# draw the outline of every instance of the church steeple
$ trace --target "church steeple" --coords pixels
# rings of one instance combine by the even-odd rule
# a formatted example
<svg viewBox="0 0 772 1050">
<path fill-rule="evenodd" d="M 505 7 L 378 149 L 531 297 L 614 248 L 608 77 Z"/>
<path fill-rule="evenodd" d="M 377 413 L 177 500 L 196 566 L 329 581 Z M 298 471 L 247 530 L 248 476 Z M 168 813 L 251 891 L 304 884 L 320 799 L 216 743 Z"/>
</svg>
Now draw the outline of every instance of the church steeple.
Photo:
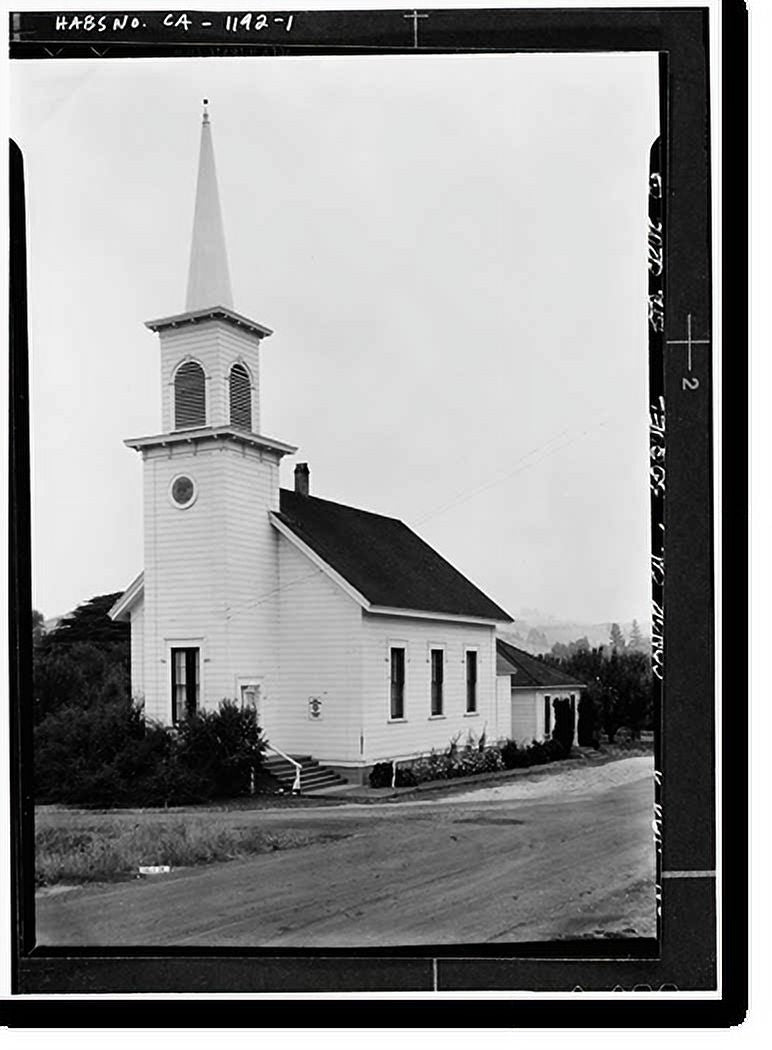
<svg viewBox="0 0 772 1050">
<path fill-rule="evenodd" d="M 185 312 L 220 306 L 231 308 L 233 304 L 223 224 L 219 196 L 208 106 L 208 100 L 204 99 L 200 146 L 200 154 Z"/>
</svg>

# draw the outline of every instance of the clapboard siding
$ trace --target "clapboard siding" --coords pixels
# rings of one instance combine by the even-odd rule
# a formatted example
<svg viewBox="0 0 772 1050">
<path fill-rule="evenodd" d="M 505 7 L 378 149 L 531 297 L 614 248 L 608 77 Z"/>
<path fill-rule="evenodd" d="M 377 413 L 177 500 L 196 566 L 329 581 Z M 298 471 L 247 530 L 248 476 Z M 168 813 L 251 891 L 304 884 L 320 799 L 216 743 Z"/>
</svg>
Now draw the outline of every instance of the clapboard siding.
<svg viewBox="0 0 772 1050">
<path fill-rule="evenodd" d="M 533 740 L 542 740 L 547 736 L 545 722 L 545 700 L 549 697 L 551 708 L 551 722 L 550 729 L 554 729 L 555 722 L 554 701 L 559 698 L 570 699 L 573 695 L 575 702 L 574 742 L 576 744 L 577 730 L 578 703 L 580 694 L 580 689 L 569 690 L 558 688 L 544 688 L 531 690 L 511 687 L 511 718 L 512 722 L 511 737 L 519 743 L 528 743 Z"/>
<path fill-rule="evenodd" d="M 361 623 L 360 606 L 277 531 L 280 588 L 279 597 L 281 697 L 266 710 L 265 727 L 270 740 L 283 750 L 300 754 L 309 753 L 320 761 L 351 763 L 360 762 L 360 735 L 362 726 L 361 651 Z M 309 718 L 309 700 L 312 696 L 321 700 L 321 718 Z"/>
<path fill-rule="evenodd" d="M 138 699 L 145 698 L 144 662 L 144 597 L 136 603 L 130 614 L 130 639 L 131 643 L 130 660 L 131 690 L 133 698 Z"/>
<path fill-rule="evenodd" d="M 206 426 L 224 426 L 229 424 L 229 390 L 228 383 L 230 368 L 238 359 L 245 363 L 252 378 L 252 431 L 259 433 L 259 338 L 220 320 L 211 320 L 174 329 L 166 329 L 160 332 L 161 352 L 161 371 L 163 398 L 163 431 L 168 432 L 174 430 L 174 372 L 179 365 L 188 356 L 201 363 L 206 375 Z"/>
<path fill-rule="evenodd" d="M 365 705 L 365 737 L 364 752 L 367 763 L 393 758 L 406 757 L 446 748 L 452 738 L 458 736 L 463 743 L 471 732 L 477 739 L 484 730 L 488 739 L 496 738 L 495 631 L 491 626 L 363 613 L 363 638 L 362 665 Z M 405 721 L 390 721 L 390 648 L 392 644 L 406 646 L 405 687 Z M 444 717 L 431 718 L 431 672 L 429 651 L 434 646 L 445 646 Z M 468 647 L 478 649 L 478 714 L 466 716 L 466 677 L 465 652 Z"/>
<path fill-rule="evenodd" d="M 496 738 L 503 741 L 510 738 L 512 729 L 511 694 L 511 675 L 497 675 L 496 682 Z"/>
<path fill-rule="evenodd" d="M 526 690 L 511 688 L 511 725 L 508 736 L 520 744 L 525 744 L 544 738 L 544 721 L 543 700 L 544 694 L 536 690 Z M 508 682 L 512 676 L 507 676 Z"/>
<path fill-rule="evenodd" d="M 235 697 L 238 677 L 259 677 L 264 698 L 269 698 L 277 685 L 278 645 L 277 613 L 278 563 L 276 534 L 269 521 L 269 511 L 276 509 L 278 501 L 278 460 L 270 453 L 261 453 L 233 441 L 212 441 L 150 449 L 144 453 L 145 545 L 145 612 L 144 687 L 147 715 L 167 723 L 171 716 L 169 648 L 174 644 L 194 644 L 201 647 L 202 707 L 214 708 L 222 699 Z M 169 498 L 170 481 L 180 472 L 191 476 L 199 489 L 195 503 L 183 511 L 173 506 Z"/>
</svg>

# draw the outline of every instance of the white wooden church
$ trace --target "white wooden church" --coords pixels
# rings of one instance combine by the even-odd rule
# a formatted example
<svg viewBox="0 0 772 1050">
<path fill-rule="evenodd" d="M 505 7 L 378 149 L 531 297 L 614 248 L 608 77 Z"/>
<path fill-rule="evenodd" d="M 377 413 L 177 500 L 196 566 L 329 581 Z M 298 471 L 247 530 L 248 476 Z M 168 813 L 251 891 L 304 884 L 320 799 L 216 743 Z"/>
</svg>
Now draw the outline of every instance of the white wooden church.
<svg viewBox="0 0 772 1050">
<path fill-rule="evenodd" d="M 146 323 L 159 336 L 163 414 L 161 432 L 125 442 L 142 455 L 144 478 L 144 570 L 112 608 L 111 617 L 131 622 L 132 694 L 144 698 L 146 717 L 170 725 L 228 698 L 255 705 L 269 743 L 290 755 L 309 755 L 357 780 L 377 761 L 410 757 L 446 747 L 453 736 L 528 737 L 547 733 L 542 694 L 534 693 L 526 727 L 521 725 L 511 664 L 499 654 L 498 689 L 496 628 L 512 618 L 400 521 L 311 496 L 308 465 L 295 465 L 293 490 L 279 488 L 279 461 L 298 452 L 292 445 L 260 433 L 260 349 L 272 330 L 233 309 L 209 117 L 204 108 L 192 242 L 185 311 Z"/>
</svg>

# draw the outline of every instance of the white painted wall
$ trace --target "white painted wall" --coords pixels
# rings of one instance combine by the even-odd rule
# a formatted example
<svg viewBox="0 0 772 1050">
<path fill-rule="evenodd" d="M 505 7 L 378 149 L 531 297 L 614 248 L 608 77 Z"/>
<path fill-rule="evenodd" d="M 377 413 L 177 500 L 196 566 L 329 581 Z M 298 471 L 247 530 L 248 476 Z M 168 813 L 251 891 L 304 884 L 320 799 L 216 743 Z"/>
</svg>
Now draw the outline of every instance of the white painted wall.
<svg viewBox="0 0 772 1050">
<path fill-rule="evenodd" d="M 172 646 L 198 645 L 201 650 L 201 707 L 215 708 L 222 699 L 236 697 L 237 679 L 252 676 L 261 682 L 264 702 L 270 703 L 278 682 L 278 537 L 269 520 L 269 511 L 278 507 L 278 456 L 229 440 L 211 440 L 144 451 L 145 561 L 145 608 L 144 687 L 147 716 L 168 724 L 171 717 L 171 671 L 169 651 Z M 198 496 L 192 507 L 182 510 L 173 505 L 168 493 L 171 481 L 177 474 L 186 473 L 197 483 Z"/>
<path fill-rule="evenodd" d="M 131 692 L 132 698 L 144 698 L 145 691 L 144 674 L 144 599 L 140 598 L 131 610 L 130 617 L 130 660 Z"/>
<path fill-rule="evenodd" d="M 265 710 L 265 729 L 270 741 L 288 753 L 310 754 L 321 762 L 359 763 L 363 702 L 361 666 L 362 623 L 360 606 L 288 540 L 276 531 L 280 583 L 279 604 L 281 693 Z M 309 700 L 312 696 L 321 699 L 321 718 L 309 718 Z"/>
<path fill-rule="evenodd" d="M 545 698 L 550 697 L 550 706 L 556 698 L 569 698 L 573 695 L 575 700 L 574 742 L 575 744 L 578 721 L 579 690 L 551 689 L 526 689 L 510 686 L 511 675 L 499 675 L 499 690 L 502 697 L 506 689 L 511 690 L 511 722 L 507 735 L 519 744 L 527 744 L 534 740 L 542 740 L 546 737 L 545 716 Z M 551 722 L 550 729 L 554 729 L 555 718 L 554 707 L 551 712 Z"/>
<path fill-rule="evenodd" d="M 543 694 L 537 690 L 528 690 L 517 688 L 512 688 L 510 705 L 511 715 L 511 727 L 508 736 L 520 745 L 528 744 L 534 740 L 541 740 L 544 736 Z"/>
<path fill-rule="evenodd" d="M 511 738 L 512 730 L 511 697 L 511 675 L 496 675 L 496 723 L 497 727 L 496 739 L 504 741 Z"/>
<path fill-rule="evenodd" d="M 412 756 L 446 748 L 453 737 L 460 733 L 459 743 L 464 743 L 470 731 L 478 738 L 484 729 L 488 740 L 496 740 L 495 628 L 483 625 L 373 614 L 362 612 L 363 641 L 362 660 L 364 710 L 364 739 L 363 758 L 368 764 L 387 759 Z M 405 718 L 401 721 L 390 721 L 390 648 L 392 644 L 406 646 L 405 689 Z M 430 648 L 445 646 L 444 713 L 442 717 L 431 717 L 431 681 Z M 465 651 L 467 647 L 478 648 L 478 714 L 465 715 L 466 695 Z"/>
<path fill-rule="evenodd" d="M 252 430 L 259 434 L 259 338 L 253 334 L 236 328 L 222 320 L 210 320 L 173 329 L 164 329 L 159 334 L 161 350 L 162 414 L 163 433 L 174 430 L 174 386 L 173 379 L 176 368 L 189 356 L 203 366 L 206 377 L 206 426 L 229 426 L 229 375 L 231 366 L 239 360 L 245 364 L 252 377 Z"/>
</svg>

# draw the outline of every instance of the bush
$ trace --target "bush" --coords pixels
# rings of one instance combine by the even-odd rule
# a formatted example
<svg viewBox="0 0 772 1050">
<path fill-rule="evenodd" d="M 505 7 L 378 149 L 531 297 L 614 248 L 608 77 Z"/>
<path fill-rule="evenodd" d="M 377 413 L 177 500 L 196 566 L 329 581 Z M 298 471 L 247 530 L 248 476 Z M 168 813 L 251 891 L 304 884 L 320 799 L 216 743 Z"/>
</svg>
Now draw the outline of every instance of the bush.
<svg viewBox="0 0 772 1050">
<path fill-rule="evenodd" d="M 375 765 L 368 776 L 370 788 L 392 787 L 393 766 L 391 762 L 381 762 Z M 414 787 L 418 782 L 416 776 L 410 768 L 400 768 L 398 765 L 394 779 L 396 787 Z"/>
<path fill-rule="evenodd" d="M 569 756 L 571 748 L 571 742 L 554 738 L 545 741 L 542 746 L 546 755 L 546 762 L 563 760 Z"/>
<path fill-rule="evenodd" d="M 377 788 L 390 787 L 392 780 L 392 762 L 381 762 L 374 765 L 369 775 L 369 784 L 371 788 Z"/>
<path fill-rule="evenodd" d="M 499 746 L 484 747 L 484 734 L 477 743 L 470 737 L 462 751 L 457 746 L 458 738 L 453 738 L 445 752 L 433 752 L 416 760 L 410 769 L 397 767 L 395 786 L 412 786 L 419 783 L 468 776 L 505 769 L 522 768 L 564 759 L 570 754 L 570 745 L 554 738 L 543 742 L 534 741 L 523 748 L 510 739 Z M 374 766 L 368 779 L 371 787 L 390 787 L 392 782 L 392 762 L 381 762 Z"/>
<path fill-rule="evenodd" d="M 529 756 L 527 749 L 519 747 L 516 742 L 512 740 L 508 740 L 501 746 L 500 751 L 504 769 L 524 768 L 530 765 Z"/>
<path fill-rule="evenodd" d="M 231 700 L 224 700 L 217 711 L 203 711 L 180 725 L 178 733 L 177 760 L 187 772 L 198 778 L 206 798 L 234 797 L 248 794 L 253 774 L 260 765 L 265 744 L 258 723 L 255 709 L 251 707 L 241 708 Z"/>
<path fill-rule="evenodd" d="M 44 718 L 34 731 L 34 779 L 37 802 L 62 802 L 103 806 L 122 805 L 147 806 L 184 804 L 249 794 L 253 773 L 260 769 L 264 743 L 253 708 L 242 710 L 230 701 L 223 702 L 217 712 L 203 712 L 176 729 L 145 723 L 140 707 L 122 697 L 88 709 L 79 706 L 65 707 Z"/>
<path fill-rule="evenodd" d="M 395 784 L 396 787 L 411 787 L 416 786 L 418 782 L 416 777 L 412 770 L 408 768 L 402 768 L 398 767 L 396 771 Z"/>
<path fill-rule="evenodd" d="M 566 753 L 570 750 L 573 742 L 575 729 L 575 718 L 570 699 L 562 698 L 554 701 L 555 725 L 550 740 L 558 742 Z"/>
<path fill-rule="evenodd" d="M 617 730 L 614 736 L 614 743 L 622 749 L 626 750 L 634 746 L 634 735 L 631 729 L 626 726 L 620 726 Z"/>
</svg>

